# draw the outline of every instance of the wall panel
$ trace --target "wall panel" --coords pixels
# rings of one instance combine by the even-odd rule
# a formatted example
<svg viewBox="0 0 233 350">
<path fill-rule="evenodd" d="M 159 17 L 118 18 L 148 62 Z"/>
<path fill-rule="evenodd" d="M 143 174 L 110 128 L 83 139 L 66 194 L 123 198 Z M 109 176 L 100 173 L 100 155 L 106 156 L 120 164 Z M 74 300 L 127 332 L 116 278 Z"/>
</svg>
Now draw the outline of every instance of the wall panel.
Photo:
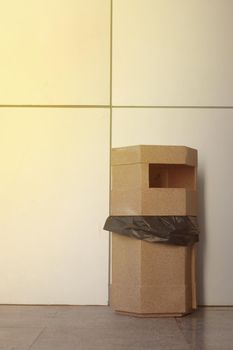
<svg viewBox="0 0 233 350">
<path fill-rule="evenodd" d="M 113 109 L 113 147 L 121 147 L 130 145 L 145 144 L 168 145 L 184 145 L 199 149 L 198 185 L 199 207 L 199 220 L 201 231 L 199 248 L 198 273 L 199 304 L 212 305 L 233 305 L 233 284 L 231 276 L 232 272 L 232 247 L 233 243 L 232 230 L 233 187 L 232 182 L 233 167 L 232 163 L 233 147 L 232 133 L 233 127 L 233 110 L 203 109 Z"/>
<path fill-rule="evenodd" d="M 233 24 L 232 20 L 233 2 L 228 0 L 174 0 L 127 0 L 116 0 L 113 7 L 113 105 L 131 105 L 142 106 L 147 105 L 158 106 L 233 106 L 233 43 L 232 38 Z"/>
<path fill-rule="evenodd" d="M 34 1 L 28 0 L 17 1 L 13 0 L 1 1 L 0 24 L 0 40 L 1 44 L 0 67 L 0 105 L 41 105 L 105 105 L 109 103 L 109 85 L 110 79 L 109 75 L 110 47 L 110 0 L 69 0 L 65 1 L 49 0 Z"/>
<path fill-rule="evenodd" d="M 0 304 L 108 304 L 108 233 L 102 230 L 103 224 L 108 214 L 109 194 L 109 111 L 105 109 L 8 108 L 0 108 L 0 158 L 1 162 L 0 181 L 0 240 L 1 244 L 0 265 L 1 284 L 0 293 Z"/>
</svg>

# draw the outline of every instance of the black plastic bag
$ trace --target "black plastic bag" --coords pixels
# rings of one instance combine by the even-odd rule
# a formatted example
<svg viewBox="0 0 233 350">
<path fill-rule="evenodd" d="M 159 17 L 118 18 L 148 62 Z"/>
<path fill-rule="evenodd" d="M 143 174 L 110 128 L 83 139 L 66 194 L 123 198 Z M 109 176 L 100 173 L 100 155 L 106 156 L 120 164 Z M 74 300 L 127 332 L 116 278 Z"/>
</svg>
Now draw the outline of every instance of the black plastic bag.
<svg viewBox="0 0 233 350">
<path fill-rule="evenodd" d="M 199 229 L 196 217 L 188 216 L 109 216 L 104 226 L 104 230 L 105 230 L 120 234 L 154 243 L 163 243 L 175 245 L 188 246 L 198 242 L 199 238 Z"/>
</svg>

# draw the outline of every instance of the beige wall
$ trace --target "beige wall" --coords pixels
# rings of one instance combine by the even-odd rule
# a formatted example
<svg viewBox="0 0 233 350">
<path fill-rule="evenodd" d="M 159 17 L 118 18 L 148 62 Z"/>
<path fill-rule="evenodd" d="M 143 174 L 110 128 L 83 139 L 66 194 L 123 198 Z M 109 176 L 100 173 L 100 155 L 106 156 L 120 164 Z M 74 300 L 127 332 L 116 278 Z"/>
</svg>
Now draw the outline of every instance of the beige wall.
<svg viewBox="0 0 233 350">
<path fill-rule="evenodd" d="M 199 209 L 199 222 L 201 231 L 198 258 L 198 304 L 213 305 L 233 305 L 232 262 L 232 249 L 233 239 L 231 234 L 232 230 L 233 187 L 232 182 L 233 167 L 232 163 L 233 143 L 232 137 L 233 125 L 233 115 L 231 110 L 220 110 L 206 109 L 202 110 L 192 109 L 162 109 L 114 109 L 113 116 L 113 146 L 118 147 L 137 144 L 186 145 L 198 149 L 199 155 L 198 183 Z"/>
<path fill-rule="evenodd" d="M 233 2 L 228 0 L 117 0 L 114 1 L 113 24 L 113 105 L 190 106 L 228 106 L 233 104 L 233 68 L 232 64 L 233 58 L 232 23 Z"/>
<path fill-rule="evenodd" d="M 109 54 L 110 46 L 109 39 L 110 33 L 109 29 L 110 23 L 110 0 L 68 0 L 64 1 L 50 0 L 33 1 L 29 0 L 10 0 L 1 2 L 0 23 L 0 40 L 1 44 L 0 71 L 1 80 L 0 85 L 0 104 L 61 105 L 105 105 L 109 103 Z"/>
<path fill-rule="evenodd" d="M 101 228 L 108 211 L 109 181 L 109 142 L 111 116 L 113 123 L 113 146 L 143 143 L 160 144 L 184 144 L 198 148 L 200 157 L 200 222 L 202 231 L 199 257 L 200 303 L 211 304 L 233 304 L 230 268 L 232 262 L 230 209 L 232 205 L 231 165 L 232 149 L 233 68 L 232 19 L 233 2 L 226 0 L 111 0 L 23 1 L 10 0 L 2 3 L 0 18 L 1 53 L 0 58 L 0 150 L 1 160 L 0 185 L 1 191 L 0 202 L 1 276 L 0 303 L 17 303 L 106 304 L 108 297 L 108 238 Z M 111 3 L 113 9 L 111 22 Z"/>
<path fill-rule="evenodd" d="M 209 305 L 233 305 L 233 284 L 231 276 L 233 238 L 231 233 L 232 227 L 233 187 L 232 183 L 233 133 L 233 44 L 231 37 L 233 30 L 232 14 L 233 10 L 233 2 L 226 0 L 128 0 L 130 1 L 118 0 L 114 2 L 113 23 L 113 106 L 113 147 L 137 144 L 157 144 L 186 145 L 199 149 L 199 216 L 201 231 L 199 250 L 199 303 Z"/>
<path fill-rule="evenodd" d="M 0 265 L 1 284 L 0 291 L 0 303 L 47 304 L 108 304 L 108 235 L 102 227 L 109 210 L 109 165 L 110 113 L 109 108 L 100 108 L 109 104 L 110 94 L 109 84 L 110 54 L 110 0 L 69 0 L 65 1 L 45 0 L 40 1 L 22 0 L 1 1 L 0 22 L 0 40 L 1 44 L 0 65 L 0 157 L 1 164 L 0 177 L 0 240 L 1 244 Z"/>
<path fill-rule="evenodd" d="M 0 295 L 0 303 L 47 304 L 108 304 L 108 234 L 101 229 L 108 213 L 109 163 L 109 114 L 107 110 L 95 109 L 59 109 L 9 108 L 0 110 L 0 157 L 1 161 L 0 184 L 0 238 L 1 242 L 0 267 L 1 282 Z"/>
</svg>

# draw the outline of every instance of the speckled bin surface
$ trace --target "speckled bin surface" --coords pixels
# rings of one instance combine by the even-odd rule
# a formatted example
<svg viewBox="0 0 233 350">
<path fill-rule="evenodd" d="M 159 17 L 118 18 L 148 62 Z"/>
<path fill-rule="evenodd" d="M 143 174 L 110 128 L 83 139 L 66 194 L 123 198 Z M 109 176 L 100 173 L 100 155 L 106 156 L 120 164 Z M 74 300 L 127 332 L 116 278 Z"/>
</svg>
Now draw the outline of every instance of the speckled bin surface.
<svg viewBox="0 0 233 350">
<path fill-rule="evenodd" d="M 151 243 L 113 233 L 112 242 L 112 280 L 110 302 L 112 307 L 115 311 L 136 316 L 152 317 L 171 316 L 182 316 L 190 313 L 196 309 L 196 245 L 189 247 L 166 245 L 159 243 Z M 197 216 L 197 150 L 184 146 L 148 146 L 141 145 L 112 149 L 112 178 L 111 211 L 112 216 L 193 216 Z"/>
</svg>

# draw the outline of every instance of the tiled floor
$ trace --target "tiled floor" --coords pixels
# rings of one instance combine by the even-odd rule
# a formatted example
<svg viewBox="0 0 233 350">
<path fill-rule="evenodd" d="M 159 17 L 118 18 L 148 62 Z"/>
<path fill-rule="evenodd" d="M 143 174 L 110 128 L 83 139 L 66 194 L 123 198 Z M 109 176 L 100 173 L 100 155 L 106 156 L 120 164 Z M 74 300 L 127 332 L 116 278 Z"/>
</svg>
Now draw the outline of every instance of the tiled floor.
<svg viewBox="0 0 233 350">
<path fill-rule="evenodd" d="M 201 308 L 192 315 L 177 319 L 173 318 L 142 319 L 119 315 L 115 314 L 109 307 L 92 306 L 0 306 L 0 350 L 104 350 L 128 349 L 143 350 L 184 350 L 195 349 L 228 350 L 233 349 L 233 308 Z"/>
</svg>

